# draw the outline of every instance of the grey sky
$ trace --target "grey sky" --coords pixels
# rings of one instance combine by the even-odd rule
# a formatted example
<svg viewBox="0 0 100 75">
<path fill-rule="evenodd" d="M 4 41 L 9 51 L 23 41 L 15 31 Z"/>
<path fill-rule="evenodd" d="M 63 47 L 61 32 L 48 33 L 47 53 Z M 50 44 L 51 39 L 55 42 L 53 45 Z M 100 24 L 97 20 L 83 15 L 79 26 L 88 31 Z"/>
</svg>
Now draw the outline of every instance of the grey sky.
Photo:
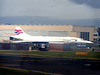
<svg viewBox="0 0 100 75">
<path fill-rule="evenodd" d="M 87 2 L 87 4 L 85 3 L 77 3 L 78 0 L 70 0 L 72 1 L 68 0 L 0 0 L 0 16 L 40 16 L 44 17 L 55 18 L 64 20 L 77 19 L 87 19 L 100 18 L 99 12 L 100 14 L 100 9 L 98 8 L 99 9 L 90 6 L 90 4 L 89 6 Z M 98 0 L 93 0 L 96 1 Z"/>
<path fill-rule="evenodd" d="M 100 9 L 100 0 L 69 0 L 78 4 L 85 4 L 93 8 L 95 8 Z"/>
</svg>

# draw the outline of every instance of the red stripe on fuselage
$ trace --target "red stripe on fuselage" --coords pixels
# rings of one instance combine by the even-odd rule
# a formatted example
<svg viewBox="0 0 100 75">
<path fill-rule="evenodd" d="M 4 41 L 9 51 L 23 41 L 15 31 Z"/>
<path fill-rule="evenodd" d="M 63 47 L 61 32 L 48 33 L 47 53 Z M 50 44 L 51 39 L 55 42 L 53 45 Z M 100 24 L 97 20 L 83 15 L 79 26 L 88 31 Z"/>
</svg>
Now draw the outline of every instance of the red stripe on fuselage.
<svg viewBox="0 0 100 75">
<path fill-rule="evenodd" d="M 70 39 L 73 40 L 78 40 L 76 39 Z"/>
</svg>

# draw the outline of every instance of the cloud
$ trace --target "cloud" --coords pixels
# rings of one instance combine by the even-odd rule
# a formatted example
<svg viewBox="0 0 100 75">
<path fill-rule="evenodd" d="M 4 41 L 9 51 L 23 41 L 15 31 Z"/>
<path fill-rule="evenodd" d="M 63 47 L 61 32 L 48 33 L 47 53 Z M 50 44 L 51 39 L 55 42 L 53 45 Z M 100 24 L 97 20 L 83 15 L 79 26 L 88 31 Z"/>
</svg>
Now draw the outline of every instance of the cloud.
<svg viewBox="0 0 100 75">
<path fill-rule="evenodd" d="M 53 18 L 64 20 L 67 19 L 65 20 L 78 19 L 87 19 L 94 18 L 94 14 L 93 9 L 83 4 L 78 4 L 70 2 L 70 0 L 0 0 L 0 2 L 3 1 L 2 6 L 2 8 L 0 8 L 0 11 L 2 11 L 2 15 L 1 13 L 0 16 L 39 16 Z"/>
<path fill-rule="evenodd" d="M 100 0 L 68 0 L 74 2 L 78 4 L 85 4 L 93 8 L 97 8 L 100 9 Z"/>
</svg>

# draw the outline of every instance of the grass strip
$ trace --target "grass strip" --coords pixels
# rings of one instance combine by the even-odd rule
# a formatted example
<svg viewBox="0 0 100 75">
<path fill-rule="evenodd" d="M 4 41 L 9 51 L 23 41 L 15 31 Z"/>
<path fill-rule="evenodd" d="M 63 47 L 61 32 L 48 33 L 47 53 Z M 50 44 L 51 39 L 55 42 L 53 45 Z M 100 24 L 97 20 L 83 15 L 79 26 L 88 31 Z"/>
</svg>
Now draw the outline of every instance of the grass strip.
<svg viewBox="0 0 100 75">
<path fill-rule="evenodd" d="M 83 55 L 77 55 L 77 53 L 78 51 L 64 51 L 60 52 L 48 51 L 0 51 L 0 54 L 15 55 L 19 55 L 26 56 L 41 57 L 43 57 L 47 58 L 45 57 L 50 58 L 67 58 L 80 59 L 96 59 L 100 60 L 100 50 L 99 52 L 95 52 L 83 51 L 82 52 L 80 51 L 78 52 L 83 53 L 87 53 Z"/>
</svg>

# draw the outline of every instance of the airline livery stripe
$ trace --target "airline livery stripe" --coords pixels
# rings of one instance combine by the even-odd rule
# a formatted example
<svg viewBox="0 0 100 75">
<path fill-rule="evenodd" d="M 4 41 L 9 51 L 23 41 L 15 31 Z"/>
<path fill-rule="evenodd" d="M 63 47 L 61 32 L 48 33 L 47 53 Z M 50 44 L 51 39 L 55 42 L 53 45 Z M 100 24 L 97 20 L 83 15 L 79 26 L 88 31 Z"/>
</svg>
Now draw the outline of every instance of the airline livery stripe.
<svg viewBox="0 0 100 75">
<path fill-rule="evenodd" d="M 15 31 L 15 35 L 19 35 L 19 34 L 24 32 L 20 31 Z"/>
<path fill-rule="evenodd" d="M 73 40 L 78 40 L 76 39 L 70 39 Z"/>
<path fill-rule="evenodd" d="M 20 33 L 24 33 L 22 32 L 20 32 L 14 35 L 19 35 Z"/>
<path fill-rule="evenodd" d="M 15 31 L 23 31 L 21 30 L 15 29 Z"/>
</svg>

